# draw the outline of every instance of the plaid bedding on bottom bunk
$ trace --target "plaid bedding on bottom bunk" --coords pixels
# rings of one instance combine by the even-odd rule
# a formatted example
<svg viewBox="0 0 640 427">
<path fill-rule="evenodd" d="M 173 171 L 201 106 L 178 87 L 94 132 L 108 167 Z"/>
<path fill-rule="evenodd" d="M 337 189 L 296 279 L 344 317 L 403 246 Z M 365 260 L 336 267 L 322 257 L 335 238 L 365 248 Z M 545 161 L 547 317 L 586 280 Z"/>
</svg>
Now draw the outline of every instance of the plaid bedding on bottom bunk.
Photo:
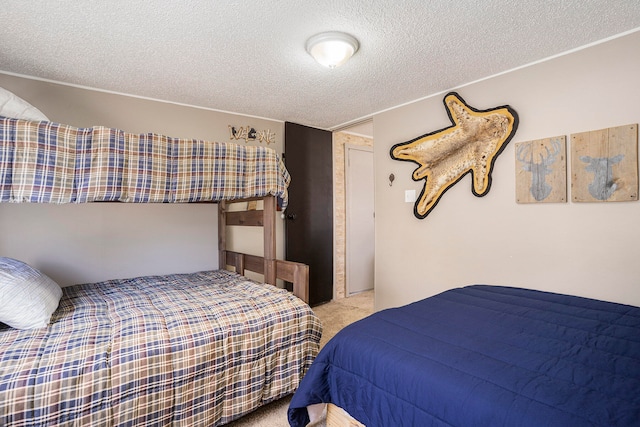
<svg viewBox="0 0 640 427">
<path fill-rule="evenodd" d="M 6 327 L 0 328 L 0 426 L 116 426 L 133 425 L 214 426 L 229 422 L 266 403 L 292 393 L 317 354 L 321 331 L 320 321 L 308 306 L 284 290 L 250 281 L 234 273 L 222 270 L 185 274 L 143 277 L 67 287 L 48 328 L 22 331 Z"/>
<path fill-rule="evenodd" d="M 135 134 L 100 126 L 81 128 L 45 121 L 31 121 L 0 117 L 0 202 L 79 203 L 98 201 L 144 202 L 195 202 L 228 200 L 271 195 L 278 196 L 286 208 L 290 176 L 281 159 L 273 149 L 262 146 L 254 146 L 167 137 L 159 134 Z"/>
</svg>

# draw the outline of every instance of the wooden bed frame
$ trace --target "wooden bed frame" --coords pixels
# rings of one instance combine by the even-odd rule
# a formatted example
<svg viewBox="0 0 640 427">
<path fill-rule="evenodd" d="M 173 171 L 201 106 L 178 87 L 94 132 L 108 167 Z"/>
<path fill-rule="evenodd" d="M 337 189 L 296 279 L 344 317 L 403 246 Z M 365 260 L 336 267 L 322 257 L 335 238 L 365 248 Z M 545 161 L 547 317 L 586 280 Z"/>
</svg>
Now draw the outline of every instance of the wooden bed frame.
<svg viewBox="0 0 640 427">
<path fill-rule="evenodd" d="M 341 408 L 333 404 L 327 404 L 326 425 L 328 427 L 365 427 L 365 426 L 353 418 L 345 411 Z"/>
<path fill-rule="evenodd" d="M 230 265 L 234 267 L 236 272 L 242 275 L 247 270 L 264 275 L 264 280 L 267 284 L 276 285 L 277 278 L 293 283 L 293 294 L 308 304 L 309 266 L 301 263 L 276 259 L 276 196 L 267 196 L 262 198 L 253 198 L 227 202 L 218 202 L 218 232 L 219 268 L 224 269 Z M 227 250 L 227 235 L 226 226 L 260 226 L 264 228 L 264 256 L 250 255 Z M 228 204 L 245 202 L 263 199 L 264 209 L 259 210 L 228 211 Z"/>
</svg>

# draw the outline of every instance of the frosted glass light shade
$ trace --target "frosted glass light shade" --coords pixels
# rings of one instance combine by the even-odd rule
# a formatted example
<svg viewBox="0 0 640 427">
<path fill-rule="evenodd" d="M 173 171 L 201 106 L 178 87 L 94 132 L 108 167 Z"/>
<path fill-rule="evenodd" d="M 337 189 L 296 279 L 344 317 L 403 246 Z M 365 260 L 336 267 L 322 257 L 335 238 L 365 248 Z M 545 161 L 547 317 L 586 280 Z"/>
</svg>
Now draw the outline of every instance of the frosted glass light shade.
<svg viewBox="0 0 640 427">
<path fill-rule="evenodd" d="M 358 50 L 359 46 L 358 41 L 353 37 L 345 33 L 337 32 L 326 32 L 315 35 L 308 40 L 306 45 L 306 49 L 313 58 L 319 63 L 330 68 L 334 68 L 343 64 Z"/>
</svg>

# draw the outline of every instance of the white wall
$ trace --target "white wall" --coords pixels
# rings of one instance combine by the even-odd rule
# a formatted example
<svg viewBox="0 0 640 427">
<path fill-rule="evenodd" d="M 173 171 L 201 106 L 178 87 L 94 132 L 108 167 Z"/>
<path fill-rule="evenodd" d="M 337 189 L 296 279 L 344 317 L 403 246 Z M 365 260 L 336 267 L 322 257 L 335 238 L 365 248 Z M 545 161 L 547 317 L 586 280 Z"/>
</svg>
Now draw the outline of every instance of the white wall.
<svg viewBox="0 0 640 427">
<path fill-rule="evenodd" d="M 186 272 L 218 268 L 217 239 L 217 204 L 173 205 L 100 203 L 83 205 L 62 205 L 0 204 L 0 255 L 20 259 L 40 269 L 64 286 L 74 284 L 141 275 Z M 0 73 L 0 85 L 33 104 L 53 121 L 81 127 L 103 125 L 137 133 L 155 132 L 174 137 L 203 139 L 223 142 L 231 140 L 228 126 L 254 126 L 258 131 L 269 129 L 276 134 L 276 143 L 269 146 L 281 153 L 284 127 L 281 122 L 213 111 L 44 82 Z M 260 255 L 263 251 L 262 232 L 256 228 L 247 232 L 231 231 L 232 249 Z M 278 257 L 283 258 L 283 221 L 277 219 Z"/>
<path fill-rule="evenodd" d="M 446 192 L 434 210 L 422 221 L 413 216 L 413 204 L 404 203 L 404 189 L 415 189 L 418 195 L 425 181 L 415 182 L 410 178 L 416 164 L 392 160 L 389 154 L 390 146 L 451 125 L 442 102 L 443 94 L 378 114 L 374 118 L 376 189 L 376 309 L 397 306 L 429 296 L 450 288 L 477 283 L 523 287 L 573 294 L 636 305 L 640 305 L 640 202 L 540 204 L 515 204 L 515 166 L 514 143 L 562 135 L 567 135 L 568 171 L 570 175 L 570 134 L 640 122 L 640 32 L 635 32 L 579 51 L 456 89 L 469 105 L 480 110 L 507 104 L 516 110 L 520 119 L 519 127 L 513 139 L 495 163 L 491 191 L 482 199 L 472 195 L 470 174 Z M 387 185 L 390 172 L 395 174 L 394 186 Z"/>
</svg>

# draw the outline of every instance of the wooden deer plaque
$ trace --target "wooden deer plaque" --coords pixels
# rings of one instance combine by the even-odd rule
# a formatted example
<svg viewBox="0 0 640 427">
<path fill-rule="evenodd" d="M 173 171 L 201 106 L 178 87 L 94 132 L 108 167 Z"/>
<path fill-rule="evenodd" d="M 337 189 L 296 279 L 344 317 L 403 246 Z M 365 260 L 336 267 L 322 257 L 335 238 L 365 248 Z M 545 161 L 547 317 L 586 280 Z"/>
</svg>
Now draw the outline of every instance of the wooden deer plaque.
<svg viewBox="0 0 640 427">
<path fill-rule="evenodd" d="M 515 143 L 516 163 L 516 203 L 542 203 L 567 202 L 566 169 L 566 136 L 559 136 L 538 140 Z"/>
<path fill-rule="evenodd" d="M 571 198 L 575 202 L 638 201 L 638 124 L 617 127 L 575 134 L 571 136 L 572 147 L 571 158 Z"/>
</svg>

